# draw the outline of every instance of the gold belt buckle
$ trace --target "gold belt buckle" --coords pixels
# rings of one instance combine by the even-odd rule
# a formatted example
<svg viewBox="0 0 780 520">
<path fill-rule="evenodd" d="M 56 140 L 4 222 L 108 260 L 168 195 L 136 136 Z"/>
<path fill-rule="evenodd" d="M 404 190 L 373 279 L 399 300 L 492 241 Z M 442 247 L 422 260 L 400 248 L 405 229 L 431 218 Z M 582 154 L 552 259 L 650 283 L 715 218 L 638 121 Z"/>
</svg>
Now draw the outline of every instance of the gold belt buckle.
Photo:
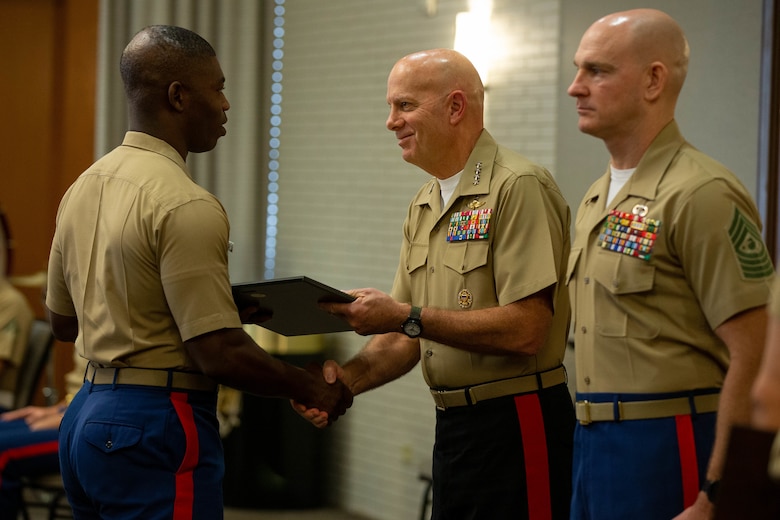
<svg viewBox="0 0 780 520">
<path fill-rule="evenodd" d="M 579 420 L 580 424 L 585 426 L 591 424 L 592 422 L 590 414 L 590 402 L 587 400 L 585 400 L 581 402 L 583 406 L 585 413 L 584 412 L 585 418 Z"/>
<path fill-rule="evenodd" d="M 440 389 L 432 390 L 431 395 L 432 395 L 434 402 L 437 408 L 441 410 L 445 410 L 446 406 L 443 395 L 445 391 Z"/>
</svg>

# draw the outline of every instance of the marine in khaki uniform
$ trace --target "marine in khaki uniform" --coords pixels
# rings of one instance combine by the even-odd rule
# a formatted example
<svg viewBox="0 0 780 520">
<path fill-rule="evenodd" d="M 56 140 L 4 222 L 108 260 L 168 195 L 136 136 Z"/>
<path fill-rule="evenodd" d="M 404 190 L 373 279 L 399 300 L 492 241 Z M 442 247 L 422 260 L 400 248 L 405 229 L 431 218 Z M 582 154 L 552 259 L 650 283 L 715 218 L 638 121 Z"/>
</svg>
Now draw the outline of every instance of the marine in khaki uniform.
<svg viewBox="0 0 780 520">
<path fill-rule="evenodd" d="M 30 329 L 34 317 L 33 312 L 25 296 L 15 287 L 11 284 L 7 277 L 11 273 L 12 251 L 10 229 L 5 213 L 0 209 L 0 411 L 11 409 L 15 402 L 15 394 L 19 370 L 26 352 Z"/>
<path fill-rule="evenodd" d="M 0 411 L 13 408 L 15 400 L 15 393 L 19 370 L 22 364 L 27 347 L 30 329 L 34 315 L 31 308 L 25 296 L 4 277 L 0 275 Z"/>
<path fill-rule="evenodd" d="M 628 519 L 711 518 L 730 425 L 749 419 L 749 391 L 760 361 L 766 320 L 765 310 L 773 268 L 760 234 L 760 216 L 749 194 L 732 173 L 685 141 L 674 119 L 675 104 L 686 74 L 689 50 L 679 24 L 660 11 L 641 9 L 608 15 L 594 23 L 583 36 L 574 60 L 578 71 L 568 93 L 577 99 L 580 130 L 604 140 L 611 157 L 609 170 L 590 187 L 578 209 L 568 275 L 573 308 L 577 389 L 572 519 Z"/>
<path fill-rule="evenodd" d="M 564 279 L 569 247 L 570 211 L 548 171 L 496 143 L 483 126 L 483 88 L 477 72 L 463 56 L 451 50 L 438 49 L 411 54 L 400 60 L 389 74 L 387 96 L 390 112 L 386 125 L 395 134 L 405 160 L 433 175 L 412 200 L 404 224 L 400 260 L 390 296 L 372 288 L 350 291 L 358 298 L 354 303 L 327 306 L 331 312 L 344 316 L 359 334 L 375 334 L 362 351 L 342 367 L 326 362 L 326 378 L 344 380 L 356 395 L 403 376 L 419 362 L 437 409 L 436 441 L 433 458 L 433 518 L 568 519 L 571 451 L 574 417 L 562 362 L 568 330 L 569 308 Z M 303 412 L 316 421 L 316 414 L 311 410 Z"/>
<path fill-rule="evenodd" d="M 229 222 L 220 201 L 192 180 L 185 164 L 188 154 L 209 151 L 224 134 L 229 104 L 224 94 L 225 79 L 212 45 L 190 30 L 171 26 L 151 26 L 138 31 L 122 53 L 120 69 L 128 100 L 129 129 L 121 145 L 99 159 L 70 186 L 60 203 L 49 261 L 47 307 L 54 334 L 62 341 L 74 341 L 77 353 L 89 361 L 83 386 L 68 407 L 61 424 L 59 448 L 62 478 L 77 518 L 209 519 L 222 518 L 222 481 L 224 463 L 216 413 L 218 383 L 253 394 L 299 400 L 326 409 L 333 421 L 349 407 L 353 397 L 343 384 L 326 384 L 319 370 L 305 370 L 270 356 L 243 331 L 241 318 L 257 321 L 256 309 L 237 309 L 233 300 L 228 272 Z"/>
</svg>

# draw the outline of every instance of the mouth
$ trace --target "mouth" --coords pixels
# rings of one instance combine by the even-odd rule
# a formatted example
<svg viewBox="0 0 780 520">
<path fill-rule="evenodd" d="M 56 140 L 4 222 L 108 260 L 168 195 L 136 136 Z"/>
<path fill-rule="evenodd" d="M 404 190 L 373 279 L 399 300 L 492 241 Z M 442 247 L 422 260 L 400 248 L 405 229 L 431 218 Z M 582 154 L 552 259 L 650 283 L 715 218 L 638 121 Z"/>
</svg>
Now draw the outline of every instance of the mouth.
<svg viewBox="0 0 780 520">
<path fill-rule="evenodd" d="M 578 114 L 582 115 L 589 112 L 592 112 L 592 109 L 590 107 L 584 106 L 578 104 L 576 107 L 576 110 Z"/>
<path fill-rule="evenodd" d="M 396 136 L 398 143 L 399 146 L 403 146 L 405 142 L 406 142 L 411 138 L 413 134 L 409 134 L 401 136 Z"/>
</svg>

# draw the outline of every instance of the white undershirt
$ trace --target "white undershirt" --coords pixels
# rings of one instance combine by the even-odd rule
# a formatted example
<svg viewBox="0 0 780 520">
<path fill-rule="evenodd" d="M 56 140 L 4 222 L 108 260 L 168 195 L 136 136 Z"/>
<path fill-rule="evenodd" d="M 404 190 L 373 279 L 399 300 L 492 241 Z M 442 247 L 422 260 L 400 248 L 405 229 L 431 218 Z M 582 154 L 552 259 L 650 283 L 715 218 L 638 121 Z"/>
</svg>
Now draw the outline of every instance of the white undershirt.
<svg viewBox="0 0 780 520">
<path fill-rule="evenodd" d="M 446 207 L 450 200 L 458 184 L 463 171 L 462 170 L 454 175 L 446 179 L 437 179 L 439 183 L 441 195 L 442 209 Z"/>
<path fill-rule="evenodd" d="M 610 177 L 610 183 L 607 202 L 605 207 L 609 207 L 613 199 L 626 183 L 634 172 L 636 168 L 626 169 L 617 169 L 611 166 L 610 167 L 611 174 Z"/>
</svg>

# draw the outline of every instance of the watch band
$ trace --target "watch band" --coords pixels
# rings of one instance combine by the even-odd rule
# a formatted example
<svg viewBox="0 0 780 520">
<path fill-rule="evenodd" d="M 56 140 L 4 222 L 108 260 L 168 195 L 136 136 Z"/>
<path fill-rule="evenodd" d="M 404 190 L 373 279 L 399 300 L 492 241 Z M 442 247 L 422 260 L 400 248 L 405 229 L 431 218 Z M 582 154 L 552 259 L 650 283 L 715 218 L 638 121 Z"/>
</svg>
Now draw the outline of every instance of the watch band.
<svg viewBox="0 0 780 520">
<path fill-rule="evenodd" d="M 716 501 L 720 484 L 720 480 L 705 480 L 701 490 L 705 493 L 709 501 L 714 504 Z"/>
<path fill-rule="evenodd" d="M 421 320 L 421 316 L 422 308 L 417 306 L 412 305 L 411 308 L 410 314 L 401 326 L 402 332 L 411 338 L 416 338 L 421 335 L 423 328 Z"/>
</svg>

